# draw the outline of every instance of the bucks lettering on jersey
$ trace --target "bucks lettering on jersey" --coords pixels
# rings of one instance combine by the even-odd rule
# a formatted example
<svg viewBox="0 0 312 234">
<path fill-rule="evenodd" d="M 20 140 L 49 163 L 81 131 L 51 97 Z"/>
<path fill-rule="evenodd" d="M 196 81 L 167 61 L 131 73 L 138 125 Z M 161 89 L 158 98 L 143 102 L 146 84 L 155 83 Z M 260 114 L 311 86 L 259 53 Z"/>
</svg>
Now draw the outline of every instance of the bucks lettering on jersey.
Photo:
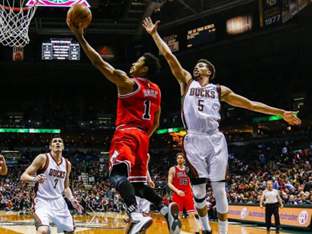
<svg viewBox="0 0 312 234">
<path fill-rule="evenodd" d="M 36 196 L 47 199 L 57 199 L 61 197 L 64 191 L 65 185 L 65 181 L 67 174 L 67 161 L 63 156 L 60 165 L 56 162 L 50 153 L 48 153 L 47 155 L 46 153 L 47 159 L 45 168 L 45 171 L 41 173 L 39 171 L 38 174 L 43 174 L 46 178 L 46 180 L 42 183 L 37 184 L 36 188 L 37 186 Z"/>
<path fill-rule="evenodd" d="M 188 130 L 194 130 L 192 131 L 207 133 L 212 132 L 218 129 L 221 116 L 220 115 L 220 86 L 212 84 L 207 85 L 202 87 L 197 81 L 193 80 L 189 86 L 187 92 L 182 101 L 182 116 L 184 127 Z"/>
</svg>

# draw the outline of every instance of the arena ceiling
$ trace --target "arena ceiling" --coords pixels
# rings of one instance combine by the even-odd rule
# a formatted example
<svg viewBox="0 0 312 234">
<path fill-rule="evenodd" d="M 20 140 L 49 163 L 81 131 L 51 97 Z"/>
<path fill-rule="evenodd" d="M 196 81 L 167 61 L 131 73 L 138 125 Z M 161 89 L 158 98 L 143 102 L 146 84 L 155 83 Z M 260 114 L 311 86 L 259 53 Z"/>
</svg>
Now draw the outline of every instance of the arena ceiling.
<svg viewBox="0 0 312 234">
<path fill-rule="evenodd" d="M 167 28 L 179 25 L 203 17 L 235 7 L 244 5 L 258 0 L 89 0 L 91 5 L 94 18 L 93 22 L 88 31 L 89 33 L 98 34 L 136 35 L 140 33 L 140 27 L 142 19 L 147 16 L 156 15 L 161 15 L 162 27 Z M 55 8 L 39 8 L 33 21 L 31 27 L 31 31 L 40 34 L 59 34 L 69 34 L 65 23 L 65 20 L 67 9 Z"/>
</svg>

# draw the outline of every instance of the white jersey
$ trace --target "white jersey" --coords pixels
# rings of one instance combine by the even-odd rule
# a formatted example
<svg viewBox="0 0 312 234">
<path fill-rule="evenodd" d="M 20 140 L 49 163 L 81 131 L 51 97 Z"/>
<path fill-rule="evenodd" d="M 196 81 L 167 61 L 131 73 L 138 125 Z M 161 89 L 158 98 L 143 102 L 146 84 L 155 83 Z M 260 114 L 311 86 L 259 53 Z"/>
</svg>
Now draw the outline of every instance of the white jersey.
<svg viewBox="0 0 312 234">
<path fill-rule="evenodd" d="M 52 199 L 57 199 L 63 197 L 63 194 L 65 186 L 65 180 L 67 175 L 68 165 L 68 161 L 63 156 L 60 164 L 57 164 L 57 163 L 54 159 L 50 153 L 49 153 L 47 154 L 46 155 L 47 159 L 45 167 L 37 172 L 38 176 L 40 174 L 45 175 L 46 179 L 43 183 L 37 183 L 35 189 L 36 193 L 36 197 L 38 197 L 51 200 Z"/>
<path fill-rule="evenodd" d="M 271 204 L 278 203 L 278 196 L 279 194 L 278 190 L 272 189 L 271 191 L 266 189 L 266 190 L 263 191 L 265 200 L 264 203 L 267 204 Z"/>
<path fill-rule="evenodd" d="M 193 80 L 190 84 L 186 94 L 182 103 L 183 106 L 182 111 L 182 117 L 185 127 L 188 131 L 192 131 L 204 133 L 211 133 L 218 129 L 219 125 L 219 122 L 221 118 L 220 113 L 220 106 L 221 108 L 220 99 L 221 91 L 219 86 L 213 84 L 209 84 L 203 87 L 197 81 Z"/>
</svg>

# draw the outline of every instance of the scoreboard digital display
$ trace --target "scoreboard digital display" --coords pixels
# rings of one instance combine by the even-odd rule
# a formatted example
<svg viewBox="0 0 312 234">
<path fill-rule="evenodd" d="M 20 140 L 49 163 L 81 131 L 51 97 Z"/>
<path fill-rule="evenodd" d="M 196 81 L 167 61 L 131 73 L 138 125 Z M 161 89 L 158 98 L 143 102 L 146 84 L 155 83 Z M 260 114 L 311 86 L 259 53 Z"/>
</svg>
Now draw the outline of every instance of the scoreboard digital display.
<svg viewBox="0 0 312 234">
<path fill-rule="evenodd" d="M 80 60 L 80 47 L 79 43 L 71 41 L 73 40 L 69 38 L 64 38 L 62 39 L 50 39 L 50 41 L 42 43 L 42 60 L 71 60 L 75 61 Z"/>
<path fill-rule="evenodd" d="M 216 40 L 216 28 L 215 24 L 210 24 L 202 26 L 201 26 L 187 31 L 187 48 L 190 48 L 194 46 L 201 45 L 207 43 L 212 42 Z"/>
</svg>

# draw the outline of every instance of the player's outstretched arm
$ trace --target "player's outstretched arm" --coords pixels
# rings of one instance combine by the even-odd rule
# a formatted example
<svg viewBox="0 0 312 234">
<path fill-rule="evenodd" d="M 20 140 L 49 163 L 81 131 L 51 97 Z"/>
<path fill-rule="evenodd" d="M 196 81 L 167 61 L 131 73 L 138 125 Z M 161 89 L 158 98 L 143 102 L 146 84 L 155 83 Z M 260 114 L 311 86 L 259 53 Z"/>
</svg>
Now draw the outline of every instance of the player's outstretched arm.
<svg viewBox="0 0 312 234">
<path fill-rule="evenodd" d="M 7 175 L 8 171 L 8 170 L 5 158 L 4 156 L 0 154 L 0 175 L 3 176 Z"/>
<path fill-rule="evenodd" d="M 288 124 L 293 125 L 299 125 L 301 124 L 301 120 L 296 116 L 297 112 L 292 111 L 288 111 L 270 106 L 260 102 L 252 101 L 246 98 L 235 93 L 230 89 L 228 87 L 222 86 L 221 87 L 221 100 L 233 106 L 242 108 L 261 113 L 265 114 L 278 115 L 282 117 Z"/>
<path fill-rule="evenodd" d="M 83 208 L 79 203 L 74 197 L 71 190 L 70 185 L 70 179 L 71 167 L 71 163 L 67 160 L 66 159 L 67 163 L 66 165 L 67 167 L 67 174 L 65 180 L 65 184 L 64 193 L 65 197 L 69 200 L 74 208 L 80 213 L 82 213 L 83 209 Z"/>
<path fill-rule="evenodd" d="M 38 171 L 44 168 L 45 164 L 46 164 L 47 156 L 43 154 L 40 154 L 35 158 L 31 164 L 24 172 L 21 176 L 21 181 L 30 183 L 31 182 L 36 182 L 43 183 L 45 179 L 46 178 L 42 175 L 36 175 L 37 171 Z"/>
<path fill-rule="evenodd" d="M 68 19 L 67 24 L 69 28 L 73 33 L 77 39 L 86 55 L 95 67 L 109 80 L 121 89 L 125 90 L 124 94 L 125 93 L 133 91 L 134 81 L 128 77 L 128 75 L 123 71 L 116 69 L 110 64 L 103 59 L 96 50 L 92 48 L 85 38 L 84 35 L 84 29 L 80 26 L 82 25 L 76 26 L 74 26 Z"/>
<path fill-rule="evenodd" d="M 187 85 L 192 78 L 191 74 L 182 67 L 180 63 L 176 57 L 165 42 L 160 36 L 157 30 L 160 22 L 158 21 L 154 24 L 151 19 L 150 17 L 144 19 L 142 26 L 144 27 L 147 32 L 147 33 L 151 35 L 155 43 L 163 56 L 164 56 L 170 67 L 171 71 L 180 84 L 185 85 Z"/>
</svg>

